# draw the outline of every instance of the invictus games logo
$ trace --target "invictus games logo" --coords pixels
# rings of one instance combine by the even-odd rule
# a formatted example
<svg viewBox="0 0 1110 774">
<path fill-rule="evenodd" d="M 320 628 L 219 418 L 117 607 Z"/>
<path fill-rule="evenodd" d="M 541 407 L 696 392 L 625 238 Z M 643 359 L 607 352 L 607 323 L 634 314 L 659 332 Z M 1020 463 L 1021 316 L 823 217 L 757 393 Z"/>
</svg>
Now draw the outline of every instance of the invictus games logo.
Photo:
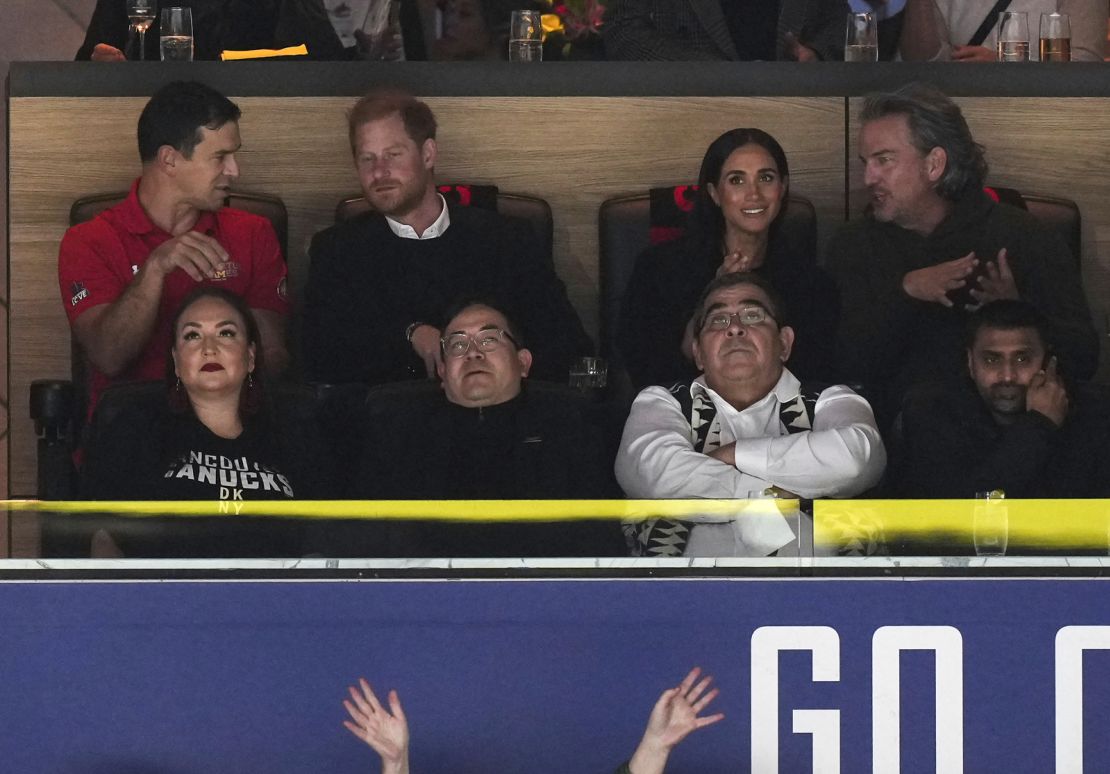
<svg viewBox="0 0 1110 774">
<path fill-rule="evenodd" d="M 81 301 L 87 298 L 89 294 L 87 289 L 79 282 L 73 282 L 71 285 L 71 306 L 76 306 Z"/>
<path fill-rule="evenodd" d="M 218 265 L 217 269 L 210 278 L 214 281 L 220 281 L 230 279 L 239 276 L 240 267 L 238 263 L 233 261 L 228 261 Z"/>
</svg>

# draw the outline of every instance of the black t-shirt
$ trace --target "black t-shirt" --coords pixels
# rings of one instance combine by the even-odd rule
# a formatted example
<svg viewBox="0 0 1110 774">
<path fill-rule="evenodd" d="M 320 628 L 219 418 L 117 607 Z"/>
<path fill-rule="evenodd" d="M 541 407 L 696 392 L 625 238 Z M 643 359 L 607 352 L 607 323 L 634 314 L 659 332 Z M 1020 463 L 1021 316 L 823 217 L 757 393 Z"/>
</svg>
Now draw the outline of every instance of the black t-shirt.
<svg viewBox="0 0 1110 774">
<path fill-rule="evenodd" d="M 776 57 L 776 48 L 779 5 L 778 0 L 721 0 L 722 9 L 731 36 L 741 61 L 774 61 Z"/>
<path fill-rule="evenodd" d="M 95 435 L 82 475 L 83 497 L 92 500 L 177 500 L 212 501 L 211 513 L 197 517 L 112 517 L 102 522 L 127 556 L 162 557 L 302 556 L 302 526 L 294 520 L 239 515 L 246 502 L 263 500 L 312 499 L 328 496 L 328 464 L 310 427 L 272 433 L 260 420 L 248 423 L 240 437 L 230 440 L 215 435 L 192 415 L 173 415 L 160 402 L 130 406 Z M 281 438 L 296 438 L 296 449 Z"/>
</svg>

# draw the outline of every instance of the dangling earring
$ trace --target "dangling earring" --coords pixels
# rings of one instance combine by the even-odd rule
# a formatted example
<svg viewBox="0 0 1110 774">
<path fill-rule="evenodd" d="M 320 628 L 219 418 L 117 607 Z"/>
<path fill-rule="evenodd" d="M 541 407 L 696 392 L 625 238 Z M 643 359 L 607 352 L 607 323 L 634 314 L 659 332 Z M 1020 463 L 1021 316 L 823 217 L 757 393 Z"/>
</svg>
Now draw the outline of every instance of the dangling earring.
<svg viewBox="0 0 1110 774">
<path fill-rule="evenodd" d="M 174 388 L 176 392 L 180 393 L 182 389 L 182 383 L 180 377 L 176 378 L 175 388 Z"/>
<path fill-rule="evenodd" d="M 247 382 L 247 386 L 248 390 L 253 388 L 253 382 L 252 373 L 250 372 L 248 373 Z"/>
</svg>

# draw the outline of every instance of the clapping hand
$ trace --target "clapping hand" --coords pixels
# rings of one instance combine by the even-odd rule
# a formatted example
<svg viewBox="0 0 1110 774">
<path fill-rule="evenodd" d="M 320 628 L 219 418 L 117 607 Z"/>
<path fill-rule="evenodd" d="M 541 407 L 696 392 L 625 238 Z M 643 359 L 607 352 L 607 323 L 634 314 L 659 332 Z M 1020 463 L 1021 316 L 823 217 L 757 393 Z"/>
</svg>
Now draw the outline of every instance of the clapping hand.
<svg viewBox="0 0 1110 774">
<path fill-rule="evenodd" d="M 352 720 L 342 722 L 349 731 L 376 751 L 382 758 L 382 774 L 408 774 L 409 768 L 408 752 L 409 734 L 406 718 L 396 691 L 392 690 L 388 693 L 389 711 L 382 706 L 365 678 L 360 678 L 359 687 L 349 686 L 350 700 L 344 700 L 343 704 Z"/>
<path fill-rule="evenodd" d="M 716 272 L 716 276 L 733 273 L 749 271 L 753 268 L 753 259 L 743 254 L 740 250 L 736 250 L 727 254 L 723 257 L 722 261 Z"/>
<path fill-rule="evenodd" d="M 963 257 L 907 273 L 903 278 L 902 283 L 904 292 L 911 297 L 922 301 L 939 303 L 952 308 L 953 302 L 948 296 L 949 292 L 960 289 L 966 284 L 968 276 L 973 273 L 978 264 L 975 253 L 971 252 Z"/>
<path fill-rule="evenodd" d="M 1001 299 L 1019 299 L 1019 295 L 1015 280 L 1008 264 L 1006 248 L 1002 248 L 998 254 L 997 263 L 988 262 L 986 266 L 986 273 L 978 279 L 979 288 L 970 290 L 970 294 L 978 303 L 976 307 Z"/>
</svg>

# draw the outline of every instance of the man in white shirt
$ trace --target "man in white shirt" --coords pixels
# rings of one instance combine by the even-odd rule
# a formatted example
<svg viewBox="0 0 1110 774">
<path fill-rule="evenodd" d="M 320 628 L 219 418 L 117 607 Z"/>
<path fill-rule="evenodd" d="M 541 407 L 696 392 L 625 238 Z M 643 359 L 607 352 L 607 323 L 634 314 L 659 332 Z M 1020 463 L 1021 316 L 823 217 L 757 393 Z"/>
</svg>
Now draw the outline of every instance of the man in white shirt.
<svg viewBox="0 0 1110 774">
<path fill-rule="evenodd" d="M 785 367 L 794 339 L 794 330 L 783 323 L 783 307 L 771 285 L 754 273 L 737 273 L 718 276 L 707 287 L 697 308 L 694 348 L 695 362 L 703 374 L 689 384 L 644 389 L 636 398 L 625 427 L 614 471 L 627 496 L 637 498 L 673 498 L 758 499 L 785 495 L 806 498 L 855 496 L 878 483 L 887 457 L 869 403 L 844 385 L 808 389 Z M 793 543 L 795 535 L 787 520 L 777 513 L 765 515 L 766 508 L 752 508 L 761 514 L 696 515 L 682 522 L 656 520 L 634 526 L 639 552 L 652 555 L 726 556 L 766 556 Z"/>
</svg>

